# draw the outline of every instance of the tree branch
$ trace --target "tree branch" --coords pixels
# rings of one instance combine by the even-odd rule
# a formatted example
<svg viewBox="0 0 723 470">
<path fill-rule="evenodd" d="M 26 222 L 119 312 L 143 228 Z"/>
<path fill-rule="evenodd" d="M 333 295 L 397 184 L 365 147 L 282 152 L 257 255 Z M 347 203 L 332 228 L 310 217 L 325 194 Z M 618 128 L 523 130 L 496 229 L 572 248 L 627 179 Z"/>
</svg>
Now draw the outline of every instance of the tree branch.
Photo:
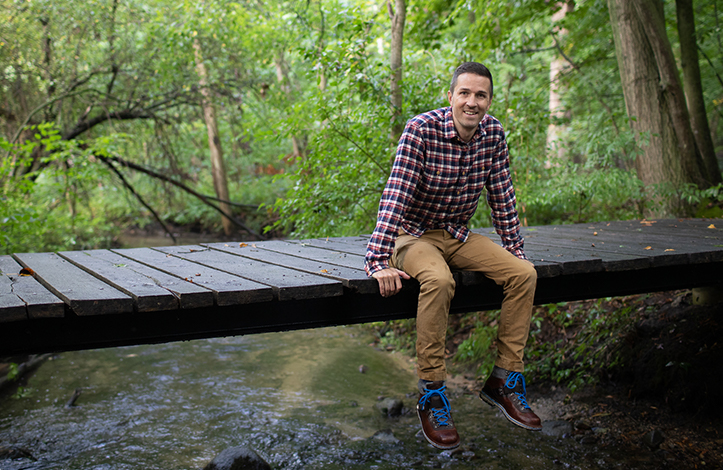
<svg viewBox="0 0 723 470">
<path fill-rule="evenodd" d="M 144 110 L 135 111 L 127 109 L 125 110 L 112 112 L 99 115 L 87 121 L 83 121 L 79 123 L 72 129 L 61 137 L 64 140 L 71 140 L 100 123 L 111 120 L 122 120 L 145 119 L 152 117 L 152 115 Z"/>
<path fill-rule="evenodd" d="M 147 208 L 162 227 L 166 233 L 170 236 L 174 243 L 178 243 L 175 237 L 164 223 L 153 208 L 144 201 L 144 200 L 135 190 L 120 172 L 113 164 L 111 161 L 98 155 L 94 155 L 102 161 L 116 174 L 123 184 L 138 200 L 143 206 Z"/>
<path fill-rule="evenodd" d="M 175 180 L 164 175 L 126 160 L 113 156 L 109 156 L 95 155 L 102 160 L 111 160 L 121 165 L 141 172 L 153 177 L 172 184 L 194 196 L 226 217 L 239 227 L 260 239 L 266 238 L 243 223 L 224 211 L 219 207 L 211 202 L 210 198 Z"/>
<path fill-rule="evenodd" d="M 66 93 L 50 100 L 40 105 L 35 108 L 28 114 L 26 118 L 13 137 L 9 142 L 9 144 L 15 143 L 22 131 L 29 123 L 31 119 L 36 113 L 40 111 L 44 108 L 58 101 L 67 97 L 74 96 L 82 94 L 86 92 L 92 92 L 95 90 L 80 90 L 82 91 Z M 9 153 L 5 155 L 7 156 Z"/>
</svg>

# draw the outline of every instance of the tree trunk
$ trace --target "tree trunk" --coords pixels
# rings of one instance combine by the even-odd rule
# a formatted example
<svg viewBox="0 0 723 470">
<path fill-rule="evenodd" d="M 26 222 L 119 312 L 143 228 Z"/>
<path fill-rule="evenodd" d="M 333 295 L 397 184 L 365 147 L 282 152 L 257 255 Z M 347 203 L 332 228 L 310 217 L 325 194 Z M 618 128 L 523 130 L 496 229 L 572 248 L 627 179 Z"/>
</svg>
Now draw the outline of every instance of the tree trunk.
<svg viewBox="0 0 723 470">
<path fill-rule="evenodd" d="M 550 64 L 549 112 L 551 119 L 548 129 L 547 136 L 548 159 L 545 165 L 548 168 L 556 165 L 565 158 L 566 154 L 563 140 L 565 127 L 559 123 L 566 118 L 569 118 L 569 114 L 565 109 L 562 101 L 560 81 L 561 75 L 571 67 L 564 58 L 559 54 Z M 552 20 L 556 22 L 564 18 L 567 13 L 573 11 L 574 7 L 574 3 L 566 2 L 559 5 L 560 8 L 553 14 Z M 555 31 L 555 41 L 558 42 L 567 34 L 567 30 L 561 28 Z"/>
<path fill-rule="evenodd" d="M 204 117 L 207 128 L 212 169 L 212 174 L 214 187 L 217 197 L 223 201 L 229 201 L 229 195 L 227 182 L 227 178 L 220 139 L 218 129 L 215 109 L 210 90 L 208 87 L 208 73 L 204 63 L 200 43 L 196 37 L 193 44 L 195 53 L 196 67 L 199 78 L 199 83 L 203 99 L 202 105 L 204 113 Z M 228 218 L 222 215 L 222 222 L 225 235 L 231 235 L 233 227 L 232 221 Z M 225 213 L 231 214 L 231 206 L 225 202 L 220 202 L 219 206 Z"/>
<path fill-rule="evenodd" d="M 391 97 L 392 113 L 390 135 L 393 144 L 397 143 L 404 129 L 404 123 L 402 119 L 403 94 L 401 85 L 403 76 L 402 70 L 403 64 L 403 37 L 406 14 L 406 9 L 405 0 L 395 0 L 394 8 L 389 2 L 392 0 L 387 0 L 390 15 L 392 23 L 391 38 L 390 65 L 392 74 L 391 79 L 391 87 L 390 91 Z"/>
<path fill-rule="evenodd" d="M 627 114 L 632 118 L 632 127 L 636 134 L 642 152 L 636 159 L 636 172 L 648 191 L 657 191 L 658 195 L 653 197 L 653 205 L 648 205 L 645 215 L 654 217 L 690 215 L 690 211 L 681 198 L 670 194 L 691 183 L 700 185 L 703 181 L 696 159 L 695 145 L 674 62 L 670 62 L 672 51 L 665 32 L 662 5 L 651 0 L 608 0 L 609 9 Z M 661 196 L 660 191 L 669 191 Z"/>
<path fill-rule="evenodd" d="M 693 4 L 692 0 L 676 0 L 677 21 L 680 44 L 681 65 L 683 72 L 683 83 L 691 120 L 691 125 L 694 137 L 704 163 L 708 182 L 713 185 L 723 182 L 716 156 L 707 116 L 703 94 L 696 37 Z"/>
</svg>

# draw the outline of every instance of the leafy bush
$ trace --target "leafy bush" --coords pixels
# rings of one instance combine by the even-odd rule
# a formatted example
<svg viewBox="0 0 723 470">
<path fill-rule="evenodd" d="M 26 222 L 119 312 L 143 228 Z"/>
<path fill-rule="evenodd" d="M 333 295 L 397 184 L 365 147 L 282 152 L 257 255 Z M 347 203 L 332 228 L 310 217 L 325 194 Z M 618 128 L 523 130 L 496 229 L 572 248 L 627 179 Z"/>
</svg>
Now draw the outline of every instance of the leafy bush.
<svg viewBox="0 0 723 470">
<path fill-rule="evenodd" d="M 614 368 L 619 363 L 621 339 L 625 337 L 637 319 L 632 314 L 634 306 L 623 299 L 608 299 L 580 302 L 551 304 L 536 309 L 526 351 L 527 374 L 537 380 L 549 380 L 556 383 L 562 383 L 573 391 L 583 385 L 597 382 L 602 372 Z"/>
<path fill-rule="evenodd" d="M 4 182 L 3 193 L 0 197 L 0 250 L 6 254 L 13 252 L 28 252 L 84 249 L 110 246 L 115 233 L 111 221 L 106 217 L 102 207 L 96 204 L 91 195 L 108 180 L 108 173 L 92 162 L 92 150 L 82 148 L 78 143 L 61 141 L 56 127 L 48 124 L 35 126 L 35 139 L 15 148 L 0 137 L 0 146 L 6 154 L 0 167 L 0 180 Z M 44 157 L 40 168 L 20 171 L 29 160 L 30 154 L 38 150 L 46 152 L 48 156 Z"/>
</svg>

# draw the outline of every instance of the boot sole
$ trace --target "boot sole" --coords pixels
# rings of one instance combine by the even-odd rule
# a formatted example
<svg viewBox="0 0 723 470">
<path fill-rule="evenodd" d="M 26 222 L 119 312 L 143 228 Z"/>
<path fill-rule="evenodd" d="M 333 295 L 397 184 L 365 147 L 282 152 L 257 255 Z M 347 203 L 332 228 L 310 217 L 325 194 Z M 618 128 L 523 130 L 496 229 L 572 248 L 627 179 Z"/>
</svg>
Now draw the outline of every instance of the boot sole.
<svg viewBox="0 0 723 470">
<path fill-rule="evenodd" d="M 502 405 L 498 403 L 490 397 L 483 391 L 480 391 L 479 397 L 490 406 L 497 407 L 510 422 L 524 429 L 534 431 L 541 431 L 543 427 L 533 427 L 520 422 L 515 419 L 509 415 Z"/>
<path fill-rule="evenodd" d="M 450 446 L 445 446 L 437 443 L 430 439 L 425 432 L 419 410 L 417 412 L 420 423 L 422 434 L 428 442 L 431 445 L 436 448 L 443 450 L 450 450 L 459 447 L 461 440 L 455 444 Z"/>
</svg>

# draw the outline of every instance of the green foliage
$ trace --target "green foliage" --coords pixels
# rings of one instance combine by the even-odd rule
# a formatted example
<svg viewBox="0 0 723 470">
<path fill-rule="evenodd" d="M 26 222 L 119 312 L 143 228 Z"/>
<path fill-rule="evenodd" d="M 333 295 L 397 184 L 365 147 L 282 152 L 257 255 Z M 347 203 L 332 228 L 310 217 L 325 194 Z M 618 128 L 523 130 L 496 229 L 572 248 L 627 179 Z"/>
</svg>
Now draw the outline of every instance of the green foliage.
<svg viewBox="0 0 723 470">
<path fill-rule="evenodd" d="M 34 391 L 32 388 L 22 387 L 18 387 L 14 394 L 12 396 L 13 399 L 20 399 L 32 397 Z"/>
<path fill-rule="evenodd" d="M 590 168 L 585 165 L 568 162 L 549 169 L 541 169 L 539 160 L 532 158 L 518 158 L 516 174 L 516 188 L 520 202 L 519 211 L 530 225 L 539 225 L 569 223 L 582 223 L 590 221 L 613 220 L 623 220 L 642 217 L 643 196 L 640 182 L 634 174 L 616 167 Z"/>
<path fill-rule="evenodd" d="M 577 302 L 548 304 L 536 307 L 532 319 L 529 339 L 525 351 L 525 373 L 529 381 L 549 381 L 562 384 L 573 391 L 584 385 L 596 383 L 606 371 L 613 369 L 624 359 L 623 343 L 638 318 L 633 313 L 634 299 L 617 298 Z M 496 343 L 498 311 L 471 313 L 463 316 L 458 329 L 463 332 L 468 324 L 473 326 L 469 334 L 459 345 L 454 357 L 455 367 L 474 370 L 477 377 L 487 377 L 493 368 L 497 352 Z"/>
<path fill-rule="evenodd" d="M 93 149 L 82 147 L 82 143 L 62 140 L 56 127 L 47 123 L 32 127 L 35 131 L 34 139 L 26 142 L 17 149 L 0 137 L 0 142 L 7 153 L 0 167 L 0 180 L 5 181 L 0 208 L 0 250 L 6 254 L 13 252 L 95 248 L 109 245 L 113 235 L 112 223 L 104 217 L 102 208 L 95 205 L 89 195 L 109 175 L 91 162 Z M 37 151 L 47 153 L 39 169 L 25 172 L 22 176 L 16 176 L 17 170 L 29 161 L 30 155 Z"/>
<path fill-rule="evenodd" d="M 487 377 L 491 372 L 497 356 L 495 345 L 496 336 L 497 336 L 496 320 L 499 316 L 499 310 L 494 311 L 471 314 L 475 318 L 474 327 L 469 336 L 459 344 L 457 351 L 454 357 L 454 361 L 463 364 L 473 364 L 476 368 L 476 373 L 477 377 Z"/>
<path fill-rule="evenodd" d="M 391 25 L 385 4 L 336 0 L 250 2 L 139 0 L 121 1 L 10 2 L 0 13 L 0 131 L 2 137 L 0 236 L 3 252 L 108 245 L 115 233 L 132 225 L 146 226 L 155 220 L 149 212 L 93 153 L 98 151 L 150 168 L 208 195 L 214 194 L 195 48 L 208 69 L 208 87 L 215 106 L 232 200 L 246 205 L 233 209 L 248 225 L 284 236 L 355 235 L 373 230 L 379 196 L 388 175 L 397 142 L 390 135 L 391 122 L 389 50 Z M 560 4 L 542 0 L 408 1 L 404 49 L 402 120 L 446 104 L 446 90 L 454 67 L 464 60 L 483 61 L 495 76 L 494 98 L 490 112 L 505 125 L 521 216 L 529 224 L 580 222 L 638 217 L 663 198 L 678 197 L 704 215 L 721 215 L 720 188 L 703 191 L 687 187 L 642 188 L 632 164 L 645 140 L 634 140 L 627 118 L 605 0 L 579 0 L 561 21 L 551 19 Z M 127 182 L 166 222 L 219 232 L 220 214 L 172 185 L 119 166 Z M 719 0 L 705 0 L 695 4 L 704 94 L 714 134 L 721 135 L 719 65 L 721 53 Z M 556 84 L 561 91 L 565 117 L 552 117 L 549 110 L 550 62 L 562 56 L 566 65 Z M 560 127 L 565 157 L 559 160 L 546 141 L 549 124 Z M 489 211 L 482 203 L 470 226 L 490 226 Z M 675 50 L 677 38 L 672 4 L 667 4 L 668 32 Z M 301 155 L 294 155 L 290 139 L 295 139 Z"/>
<path fill-rule="evenodd" d="M 17 380 L 20 374 L 20 372 L 19 367 L 17 363 L 10 363 L 8 366 L 7 379 L 11 381 Z"/>
<path fill-rule="evenodd" d="M 565 385 L 573 391 L 584 385 L 596 383 L 604 371 L 614 368 L 620 362 L 622 340 L 634 326 L 636 319 L 632 312 L 634 306 L 610 299 L 600 299 L 582 303 L 560 303 L 543 306 L 535 311 L 526 351 L 526 371 L 532 380 L 548 380 Z"/>
<path fill-rule="evenodd" d="M 412 356 L 415 354 L 416 332 L 416 319 L 405 319 L 393 321 L 371 323 L 370 326 L 374 331 L 376 336 L 375 341 L 382 350 L 391 350 L 400 352 L 404 354 Z"/>
</svg>

